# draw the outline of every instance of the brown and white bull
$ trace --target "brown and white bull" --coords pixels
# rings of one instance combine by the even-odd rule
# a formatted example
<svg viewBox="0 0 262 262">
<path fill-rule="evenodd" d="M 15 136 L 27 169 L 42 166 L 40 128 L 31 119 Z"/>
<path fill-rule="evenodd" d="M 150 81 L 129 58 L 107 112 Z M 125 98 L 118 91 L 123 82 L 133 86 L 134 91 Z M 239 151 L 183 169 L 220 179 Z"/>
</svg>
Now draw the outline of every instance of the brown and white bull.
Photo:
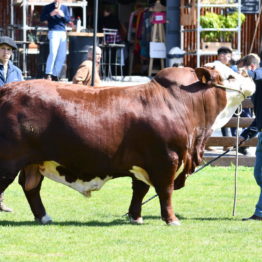
<svg viewBox="0 0 262 262">
<path fill-rule="evenodd" d="M 39 194 L 43 176 L 64 184 L 89 197 L 91 191 L 100 189 L 106 181 L 119 177 L 128 176 L 132 178 L 133 186 L 133 195 L 129 210 L 130 221 L 142 224 L 141 203 L 150 186 L 154 187 L 159 197 L 162 218 L 167 224 L 174 225 L 181 224 L 173 212 L 171 200 L 173 190 L 183 187 L 188 174 L 193 173 L 196 166 L 201 163 L 206 141 L 214 129 L 222 126 L 227 122 L 243 99 L 254 92 L 255 86 L 251 79 L 242 77 L 223 65 L 209 64 L 217 68 L 169 68 L 160 71 L 150 83 L 135 86 L 118 87 L 87 88 L 82 86 L 39 80 L 11 83 L 0 90 L 0 193 L 4 191 L 21 169 L 19 180 L 35 218 L 45 224 L 51 221 L 45 210 Z"/>
</svg>

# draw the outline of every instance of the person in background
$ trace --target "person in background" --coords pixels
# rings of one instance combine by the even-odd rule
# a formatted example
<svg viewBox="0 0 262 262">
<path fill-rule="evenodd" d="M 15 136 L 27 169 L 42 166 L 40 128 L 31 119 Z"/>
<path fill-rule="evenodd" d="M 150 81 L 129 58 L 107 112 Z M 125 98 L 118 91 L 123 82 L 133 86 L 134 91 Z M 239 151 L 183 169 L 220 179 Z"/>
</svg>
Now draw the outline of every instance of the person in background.
<svg viewBox="0 0 262 262">
<path fill-rule="evenodd" d="M 122 41 L 122 38 L 120 34 L 122 31 L 122 26 L 119 21 L 117 15 L 114 14 L 114 7 L 111 5 L 105 4 L 102 8 L 102 13 L 100 19 L 99 17 L 98 26 L 98 30 L 99 32 L 103 32 L 103 28 L 110 29 L 117 29 L 117 32 L 115 36 L 111 35 L 107 35 L 105 36 L 105 40 L 106 44 L 114 43 L 118 43 Z"/>
<path fill-rule="evenodd" d="M 232 58 L 232 50 L 230 48 L 226 47 L 222 47 L 217 50 L 217 60 L 222 63 L 230 67 L 230 63 Z M 223 127 L 222 126 L 221 131 L 222 135 L 225 136 L 229 136 L 229 128 Z M 225 147 L 222 149 L 226 150 L 229 149 Z"/>
<path fill-rule="evenodd" d="M 103 60 L 107 66 L 102 68 L 102 73 L 103 77 L 107 77 L 111 78 L 112 76 L 117 74 L 117 67 L 113 65 L 117 60 L 119 64 L 124 65 L 123 56 L 123 50 L 117 48 L 112 48 L 112 45 L 123 43 L 124 38 L 122 37 L 124 30 L 122 25 L 119 21 L 118 17 L 116 14 L 116 10 L 113 4 L 103 4 L 101 9 L 101 13 L 98 19 L 98 31 L 104 33 L 103 44 L 104 45 L 103 50 Z"/>
<path fill-rule="evenodd" d="M 40 18 L 41 22 L 47 21 L 48 25 L 49 53 L 46 64 L 45 75 L 46 73 L 46 79 L 58 81 L 61 72 L 66 58 L 67 43 L 66 38 L 66 25 L 70 20 L 70 15 L 68 7 L 62 4 L 62 0 L 55 0 L 54 2 L 45 6 L 42 11 Z"/>
<path fill-rule="evenodd" d="M 92 85 L 91 84 L 92 75 L 93 55 L 93 46 L 90 46 L 88 49 L 87 60 L 81 63 L 74 77 L 73 78 L 73 83 L 76 84 L 80 84 L 88 86 Z M 101 85 L 101 80 L 99 74 L 100 66 L 100 62 L 102 54 L 102 52 L 101 48 L 97 46 L 96 49 L 96 60 L 95 58 L 96 64 L 95 77 L 94 86 L 98 86 Z"/>
<path fill-rule="evenodd" d="M 230 67 L 231 67 L 231 65 L 230 63 L 232 59 L 232 50 L 230 48 L 226 47 L 220 47 L 217 51 L 217 60 L 213 62 L 216 63 L 221 63 Z M 228 130 L 229 128 L 222 127 L 221 130 L 222 135 L 225 136 L 229 136 L 229 132 Z M 211 150 L 213 149 L 207 146 L 205 149 L 209 151 L 213 151 Z M 222 149 L 226 151 L 229 148 L 225 147 Z M 232 68 L 231 69 L 234 71 Z"/>
<path fill-rule="evenodd" d="M 1 36 L 0 39 L 0 87 L 1 87 L 5 84 L 12 82 L 18 81 L 22 81 L 23 79 L 22 73 L 20 69 L 13 64 L 10 60 L 13 53 L 13 50 L 17 49 L 17 45 L 13 39 L 7 36 Z M 8 212 L 12 212 L 12 209 L 6 206 L 3 201 L 4 201 L 4 193 L 0 194 L 0 211 Z"/>
<path fill-rule="evenodd" d="M 230 48 L 226 47 L 220 47 L 217 51 L 217 60 L 224 64 L 225 65 L 230 66 L 230 63 L 232 59 L 232 50 Z"/>
<path fill-rule="evenodd" d="M 260 193 L 258 201 L 255 208 L 254 214 L 250 217 L 241 219 L 245 221 L 253 220 L 262 221 L 262 104 L 261 106 L 262 98 L 262 69 L 259 65 L 259 60 L 254 54 L 250 54 L 256 58 L 248 57 L 245 59 L 243 59 L 243 66 L 248 70 L 248 74 L 252 77 L 256 85 L 256 89 L 255 93 L 252 98 L 254 106 L 254 110 L 256 118 L 248 128 L 243 131 L 240 135 L 240 141 L 242 142 L 253 137 L 258 133 L 258 141 L 256 149 L 256 159 L 254 169 L 254 176 L 257 183 L 260 188 Z M 251 59 L 254 62 L 250 63 Z"/>
<path fill-rule="evenodd" d="M 237 72 L 239 72 L 241 74 L 243 70 L 251 77 L 253 77 L 255 71 L 259 66 L 260 63 L 260 59 L 258 55 L 253 53 L 251 53 L 241 58 L 237 63 Z M 252 116 L 251 112 L 249 108 L 243 108 L 241 113 L 240 116 L 241 117 L 247 117 L 251 118 Z M 238 152 L 244 155 L 247 155 L 248 153 L 247 149 L 249 148 L 247 147 L 239 147 L 239 148 Z M 231 128 L 232 137 L 233 136 L 237 136 L 237 132 L 236 128 Z"/>
</svg>

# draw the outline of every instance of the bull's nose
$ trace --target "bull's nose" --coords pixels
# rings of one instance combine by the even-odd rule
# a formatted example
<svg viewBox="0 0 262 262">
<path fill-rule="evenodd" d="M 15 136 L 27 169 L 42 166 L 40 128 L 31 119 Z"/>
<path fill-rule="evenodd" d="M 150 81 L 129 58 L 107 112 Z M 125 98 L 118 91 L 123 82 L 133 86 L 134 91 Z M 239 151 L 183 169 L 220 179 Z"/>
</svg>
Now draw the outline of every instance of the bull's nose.
<svg viewBox="0 0 262 262">
<path fill-rule="evenodd" d="M 251 82 L 246 85 L 250 87 L 245 90 L 245 94 L 246 96 L 250 96 L 255 92 L 256 88 L 254 81 L 252 79 L 248 80 Z"/>
</svg>

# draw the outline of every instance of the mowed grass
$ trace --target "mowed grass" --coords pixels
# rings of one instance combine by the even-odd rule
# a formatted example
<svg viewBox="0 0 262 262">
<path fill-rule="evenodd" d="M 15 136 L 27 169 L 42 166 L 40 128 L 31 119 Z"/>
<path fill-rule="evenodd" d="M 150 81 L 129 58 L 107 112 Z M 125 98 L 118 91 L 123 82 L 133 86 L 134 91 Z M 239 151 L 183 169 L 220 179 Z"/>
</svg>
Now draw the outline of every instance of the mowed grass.
<svg viewBox="0 0 262 262">
<path fill-rule="evenodd" d="M 259 193 L 259 189 L 253 178 L 253 169 L 240 167 L 238 175 L 238 191 L 236 216 L 232 216 L 234 185 L 234 167 L 220 168 L 209 167 L 187 179 L 185 188 L 174 192 L 173 197 L 174 210 L 183 224 L 179 227 L 166 226 L 160 218 L 159 202 L 157 198 L 144 205 L 143 209 L 144 225 L 131 225 L 122 215 L 126 213 L 130 202 L 131 194 L 131 178 L 122 178 L 110 181 L 99 191 L 92 193 L 92 198 L 86 198 L 73 190 L 48 179 L 44 180 L 42 190 L 42 198 L 48 213 L 53 219 L 53 225 L 41 226 L 33 221 L 33 216 L 20 187 L 16 181 L 8 189 L 5 195 L 7 204 L 14 209 L 15 213 L 0 213 L 0 261 L 40 261 L 51 262 L 55 261 L 126 262 L 165 262 L 176 261 L 195 262 L 199 261 L 231 262 L 262 261 L 262 223 L 257 221 L 249 222 L 242 222 L 240 218 L 252 215 Z M 156 193 L 152 188 L 146 198 Z"/>
</svg>

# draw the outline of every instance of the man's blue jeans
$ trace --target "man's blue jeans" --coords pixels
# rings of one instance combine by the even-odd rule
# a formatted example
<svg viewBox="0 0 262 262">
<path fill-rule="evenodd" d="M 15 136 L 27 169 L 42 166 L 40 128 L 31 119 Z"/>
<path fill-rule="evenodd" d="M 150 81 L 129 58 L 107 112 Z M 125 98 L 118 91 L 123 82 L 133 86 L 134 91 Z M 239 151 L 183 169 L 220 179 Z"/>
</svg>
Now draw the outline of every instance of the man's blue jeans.
<svg viewBox="0 0 262 262">
<path fill-rule="evenodd" d="M 258 141 L 256 151 L 256 158 L 254 172 L 254 176 L 258 185 L 259 185 L 260 189 L 260 194 L 259 199 L 256 205 L 255 213 L 254 214 L 260 217 L 262 217 L 262 132 L 259 132 L 258 137 Z"/>
<path fill-rule="evenodd" d="M 46 68 L 45 73 L 59 77 L 66 58 L 67 43 L 66 40 L 66 31 L 50 31 L 48 32 L 49 46 L 49 53 L 46 64 Z"/>
</svg>

